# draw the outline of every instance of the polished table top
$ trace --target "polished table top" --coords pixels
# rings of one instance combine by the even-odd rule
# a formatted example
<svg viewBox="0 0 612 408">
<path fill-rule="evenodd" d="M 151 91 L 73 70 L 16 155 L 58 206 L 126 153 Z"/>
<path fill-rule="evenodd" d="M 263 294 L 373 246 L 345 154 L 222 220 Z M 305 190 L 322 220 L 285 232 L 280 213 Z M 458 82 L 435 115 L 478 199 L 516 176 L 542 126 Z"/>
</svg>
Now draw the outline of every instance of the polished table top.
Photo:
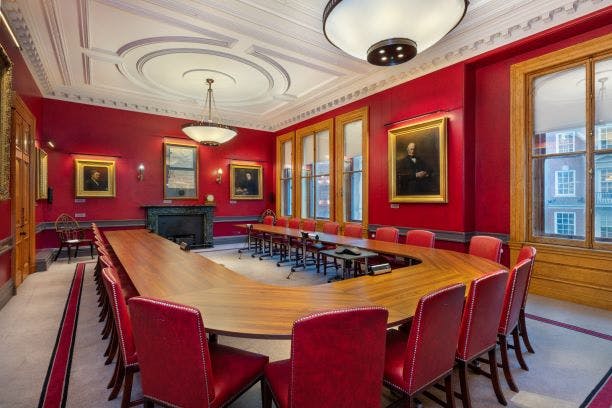
<svg viewBox="0 0 612 408">
<path fill-rule="evenodd" d="M 504 268 L 503 266 L 481 258 L 457 252 L 317 233 L 322 241 L 358 247 L 374 251 L 419 259 L 421 264 L 393 270 L 393 273 L 377 276 L 364 276 L 320 285 L 299 287 L 282 287 L 259 282 L 245 277 L 198 254 L 181 251 L 178 245 L 147 230 L 105 231 L 106 237 L 139 293 L 143 296 L 155 297 L 193 306 L 201 311 L 207 331 L 214 333 L 233 336 L 259 338 L 290 338 L 293 321 L 305 315 L 331 309 L 372 305 L 383 306 L 389 310 L 389 327 L 403 322 L 412 317 L 420 297 L 436 289 L 455 283 L 462 282 L 468 285 L 475 277 Z M 256 224 L 253 228 L 272 233 L 299 236 L 298 231 L 285 228 Z"/>
</svg>

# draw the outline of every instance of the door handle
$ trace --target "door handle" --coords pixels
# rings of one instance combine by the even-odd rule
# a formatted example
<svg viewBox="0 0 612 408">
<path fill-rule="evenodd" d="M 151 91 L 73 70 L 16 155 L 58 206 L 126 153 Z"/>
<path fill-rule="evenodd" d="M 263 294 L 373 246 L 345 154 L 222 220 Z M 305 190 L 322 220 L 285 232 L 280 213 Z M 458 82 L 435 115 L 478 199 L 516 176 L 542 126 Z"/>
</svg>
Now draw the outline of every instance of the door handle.
<svg viewBox="0 0 612 408">
<path fill-rule="evenodd" d="M 20 235 L 23 236 L 27 235 L 27 233 L 25 232 L 20 232 Z"/>
</svg>

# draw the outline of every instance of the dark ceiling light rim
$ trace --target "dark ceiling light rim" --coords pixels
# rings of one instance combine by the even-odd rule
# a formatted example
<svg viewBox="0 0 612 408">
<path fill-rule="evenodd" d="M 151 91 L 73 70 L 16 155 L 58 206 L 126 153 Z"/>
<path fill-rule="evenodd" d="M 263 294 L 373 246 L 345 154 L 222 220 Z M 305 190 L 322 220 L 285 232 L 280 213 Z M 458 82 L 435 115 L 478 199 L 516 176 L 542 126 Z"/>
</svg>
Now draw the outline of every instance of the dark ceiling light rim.
<svg viewBox="0 0 612 408">
<path fill-rule="evenodd" d="M 390 38 L 377 42 L 368 48 L 366 60 L 371 64 L 381 66 L 392 66 L 407 62 L 417 55 L 417 44 L 413 40 L 405 38 Z M 402 46 L 401 50 L 395 50 L 392 48 L 396 48 Z M 381 52 L 380 50 L 384 50 L 388 52 Z"/>
<path fill-rule="evenodd" d="M 336 48 L 344 52 L 341 48 L 336 45 L 327 35 L 326 24 L 327 19 L 335 7 L 340 4 L 344 0 L 329 0 L 323 12 L 322 22 L 323 28 L 323 33 L 328 42 L 332 44 Z M 464 9 L 462 14 L 455 25 L 446 32 L 443 37 L 447 35 L 457 27 L 463 20 L 467 12 L 470 1 L 468 0 L 464 0 Z M 418 48 L 417 53 L 418 55 Z"/>
</svg>

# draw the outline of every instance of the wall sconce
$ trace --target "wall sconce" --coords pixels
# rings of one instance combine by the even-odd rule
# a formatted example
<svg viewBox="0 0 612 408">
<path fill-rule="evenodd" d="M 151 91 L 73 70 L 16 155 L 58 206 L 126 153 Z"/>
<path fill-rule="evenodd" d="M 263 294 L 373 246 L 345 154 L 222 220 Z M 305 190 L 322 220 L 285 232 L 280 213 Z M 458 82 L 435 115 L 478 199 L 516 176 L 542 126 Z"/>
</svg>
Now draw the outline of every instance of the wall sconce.
<svg viewBox="0 0 612 408">
<path fill-rule="evenodd" d="M 53 141 L 49 140 L 47 142 L 47 146 L 51 148 L 52 149 L 56 148 L 55 147 L 55 143 L 54 145 Z"/>
<path fill-rule="evenodd" d="M 144 179 L 144 171 L 145 169 L 144 164 L 141 163 L 138 167 L 137 172 L 138 170 L 137 177 L 140 182 L 141 181 Z"/>
<path fill-rule="evenodd" d="M 216 172 L 216 182 L 219 184 L 221 184 L 223 171 L 221 168 L 218 168 Z"/>
</svg>

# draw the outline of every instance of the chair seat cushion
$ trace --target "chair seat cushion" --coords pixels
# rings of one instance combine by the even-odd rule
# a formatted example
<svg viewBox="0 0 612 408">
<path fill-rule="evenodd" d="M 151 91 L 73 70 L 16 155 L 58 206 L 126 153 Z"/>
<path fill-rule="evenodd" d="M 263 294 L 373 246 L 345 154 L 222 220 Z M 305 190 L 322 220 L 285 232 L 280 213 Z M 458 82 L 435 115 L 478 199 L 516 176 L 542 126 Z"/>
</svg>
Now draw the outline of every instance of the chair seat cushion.
<svg viewBox="0 0 612 408">
<path fill-rule="evenodd" d="M 281 361 L 273 362 L 268 365 L 265 370 L 265 375 L 276 401 L 279 405 L 279 408 L 289 407 L 289 383 L 291 375 L 291 360 L 283 360 Z"/>
<path fill-rule="evenodd" d="M 213 374 L 215 398 L 210 406 L 215 407 L 222 406 L 236 395 L 242 392 L 247 386 L 251 384 L 263 375 L 264 368 L 268 362 L 268 357 L 263 355 L 249 352 L 218 344 L 209 343 L 209 349 Z"/>
<path fill-rule="evenodd" d="M 403 331 L 393 329 L 387 331 L 386 344 L 385 360 L 384 377 L 385 381 L 389 382 L 400 388 L 404 389 L 403 373 L 405 361 L 405 356 L 408 339 L 408 333 Z"/>
</svg>

